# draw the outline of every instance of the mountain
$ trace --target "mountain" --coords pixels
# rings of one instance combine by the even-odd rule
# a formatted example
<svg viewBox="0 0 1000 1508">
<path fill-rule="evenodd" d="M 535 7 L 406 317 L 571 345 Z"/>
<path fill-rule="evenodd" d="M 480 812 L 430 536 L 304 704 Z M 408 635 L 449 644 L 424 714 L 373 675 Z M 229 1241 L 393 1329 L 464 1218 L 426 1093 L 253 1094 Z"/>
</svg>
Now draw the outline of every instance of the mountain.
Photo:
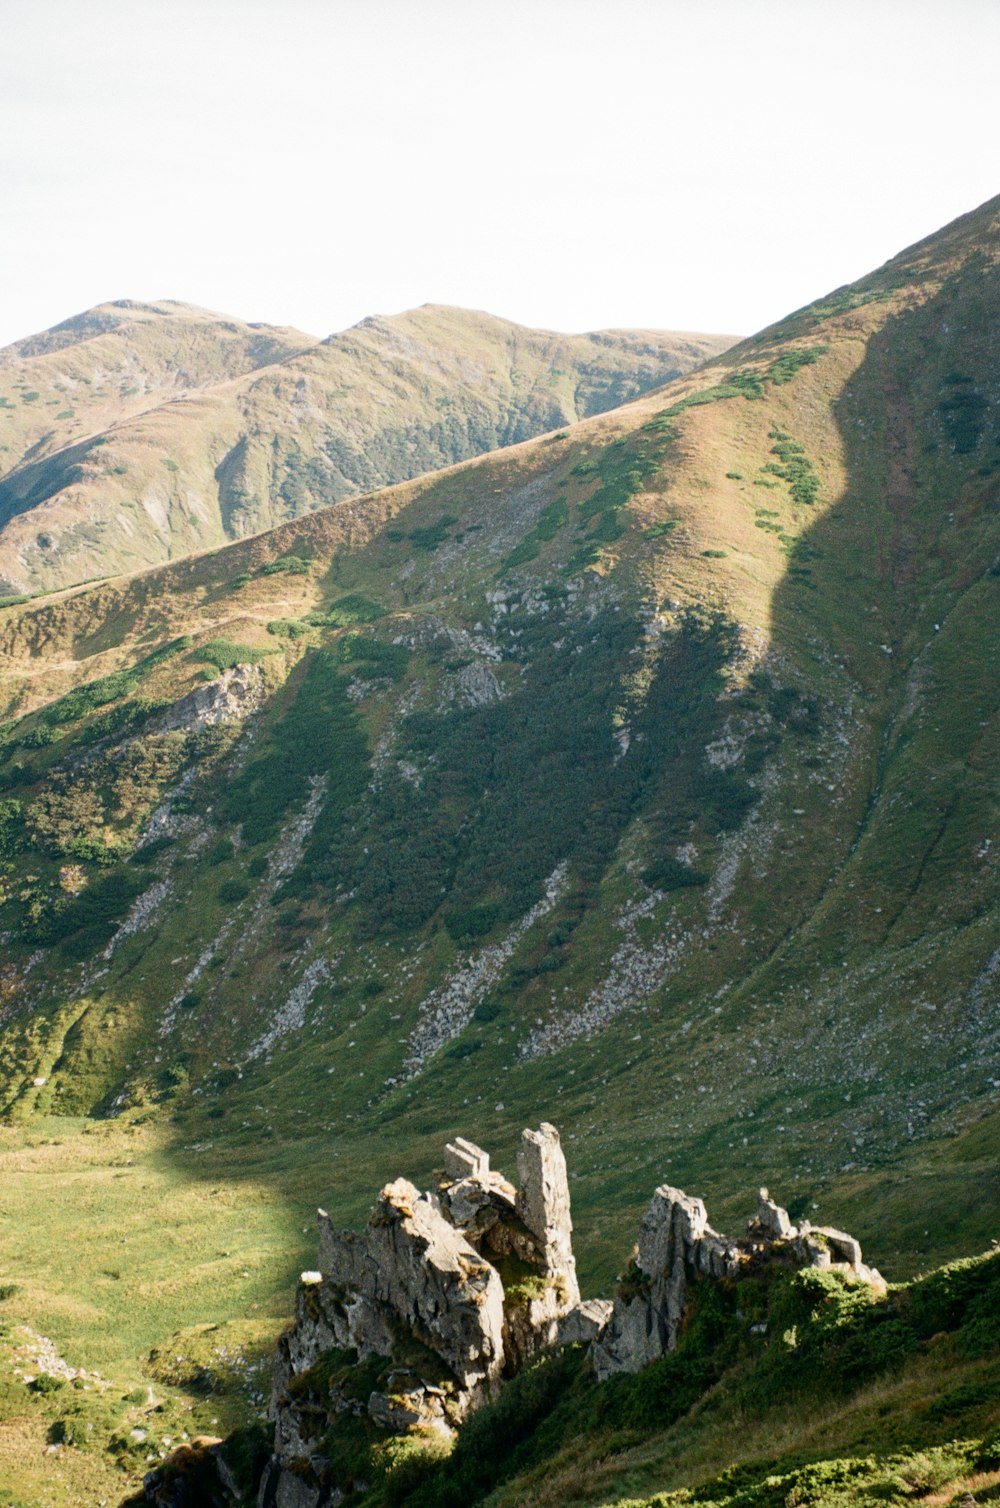
<svg viewBox="0 0 1000 1508">
<path fill-rule="evenodd" d="M 617 330 L 576 337 L 529 330 L 488 315 L 437 306 L 371 320 L 321 341 L 292 330 L 250 325 L 181 304 L 144 305 L 127 301 L 98 307 L 0 353 L 0 588 L 14 594 L 33 593 L 148 565 L 259 531 L 336 501 L 550 430 L 613 406 L 696 366 L 732 343 L 731 338 Z"/>
<path fill-rule="evenodd" d="M 559 1124 L 570 1164 L 576 1258 L 584 1291 L 607 1293 L 653 1186 L 664 1181 L 705 1195 L 724 1230 L 741 1220 L 748 1184 L 776 1188 L 795 1214 L 846 1224 L 890 1281 L 986 1246 L 997 1233 L 998 701 L 1000 558 L 1000 199 L 674 382 L 611 411 L 441 471 L 320 509 L 222 549 L 0 610 L 4 739 L 0 1151 L 4 1180 L 4 1314 L 110 1381 L 91 1431 L 140 1471 L 149 1430 L 224 1429 L 264 1404 L 266 1355 L 291 1307 L 294 1274 L 315 1262 L 312 1213 L 319 1202 L 343 1225 L 360 1224 L 383 1169 L 426 1184 L 456 1129 L 513 1165 L 515 1130 L 544 1118 Z M 133 1450 L 126 1399 L 153 1384 L 164 1410 Z M 40 1405 L 17 1423 L 27 1452 L 52 1417 Z M 673 1485 L 669 1441 L 643 1493 Z M 95 1481 L 108 1464 L 96 1444 L 84 1460 Z M 44 1468 L 71 1483 L 73 1458 Z"/>
</svg>

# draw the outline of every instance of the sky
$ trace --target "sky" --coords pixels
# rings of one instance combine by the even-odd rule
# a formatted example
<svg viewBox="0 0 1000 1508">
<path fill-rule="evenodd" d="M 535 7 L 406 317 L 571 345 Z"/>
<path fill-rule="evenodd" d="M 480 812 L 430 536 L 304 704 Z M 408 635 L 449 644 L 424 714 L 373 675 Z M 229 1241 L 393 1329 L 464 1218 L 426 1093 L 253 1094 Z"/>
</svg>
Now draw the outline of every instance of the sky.
<svg viewBox="0 0 1000 1508">
<path fill-rule="evenodd" d="M 866 271 L 1000 190 L 994 81 L 1000 53 L 1000 0 L 427 0 L 0 0 L 0 346 L 108 299 L 174 299 L 323 336 L 365 318 L 435 301 L 479 308 L 534 326 L 573 331 L 626 326 L 747 334 Z"/>
</svg>

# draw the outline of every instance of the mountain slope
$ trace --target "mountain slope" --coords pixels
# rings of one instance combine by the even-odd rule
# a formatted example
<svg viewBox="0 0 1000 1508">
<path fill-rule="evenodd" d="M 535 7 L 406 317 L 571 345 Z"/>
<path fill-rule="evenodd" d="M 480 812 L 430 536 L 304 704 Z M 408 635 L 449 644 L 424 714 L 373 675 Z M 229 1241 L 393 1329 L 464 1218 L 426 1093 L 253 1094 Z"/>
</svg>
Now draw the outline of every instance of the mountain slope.
<svg viewBox="0 0 1000 1508">
<path fill-rule="evenodd" d="M 577 337 L 532 331 L 486 315 L 430 305 L 393 318 L 374 318 L 321 342 L 297 332 L 243 324 L 182 305 L 137 305 L 126 302 L 96 309 L 0 352 L 0 583 L 13 593 L 43 590 L 171 558 L 259 530 L 333 502 L 542 432 L 614 405 L 695 366 L 732 342 L 726 338 L 615 331 Z"/>
<path fill-rule="evenodd" d="M 196 1324 L 242 1321 L 271 1334 L 294 1270 L 313 1261 L 307 1211 L 321 1201 L 343 1225 L 361 1217 L 376 1167 L 401 1165 L 422 1181 L 457 1126 L 511 1163 L 510 1126 L 552 1118 L 569 1144 L 580 1274 L 590 1290 L 607 1287 L 650 1187 L 661 1179 L 705 1193 L 723 1221 L 736 1219 L 748 1177 L 844 1220 L 890 1279 L 990 1242 L 997 1224 L 998 721 L 1000 201 L 993 201 L 856 284 L 837 291 L 666 389 L 539 439 L 288 522 L 272 532 L 137 575 L 2 610 L 6 934 L 1 1059 L 8 1159 L 6 1267 L 24 1287 L 23 1317 L 81 1360 L 96 1344 L 103 1366 L 134 1377 L 145 1350 Z M 37 1174 L 47 1166 L 60 1176 L 59 1216 L 37 1213 Z M 101 1214 L 123 1210 L 129 1265 L 123 1268 Z M 143 1314 L 124 1339 L 108 1319 L 131 1301 Z M 80 1226 L 89 1241 L 63 1250 L 55 1234 Z M 33 1261 L 40 1239 L 53 1254 L 43 1275 Z"/>
</svg>

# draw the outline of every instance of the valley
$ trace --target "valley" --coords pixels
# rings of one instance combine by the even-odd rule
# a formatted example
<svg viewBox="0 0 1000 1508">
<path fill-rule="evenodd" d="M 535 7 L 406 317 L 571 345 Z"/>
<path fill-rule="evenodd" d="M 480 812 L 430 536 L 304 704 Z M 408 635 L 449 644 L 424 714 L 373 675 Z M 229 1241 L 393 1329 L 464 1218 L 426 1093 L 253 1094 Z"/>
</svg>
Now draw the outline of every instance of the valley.
<svg viewBox="0 0 1000 1508">
<path fill-rule="evenodd" d="M 425 474 L 350 473 L 343 496 L 249 510 L 229 541 L 220 525 L 172 544 L 180 559 L 109 561 L 131 573 L 84 584 L 9 576 L 57 590 L 0 607 L 0 923 L 6 946 L 0 981 L 0 1316 L 8 1359 L 29 1326 L 68 1362 L 114 1381 L 79 1389 L 80 1439 L 50 1440 L 63 1400 L 9 1383 L 3 1410 L 25 1502 L 117 1501 L 182 1435 L 249 1426 L 265 1406 L 267 1357 L 315 1253 L 315 1206 L 359 1228 L 381 1182 L 400 1173 L 425 1188 L 454 1134 L 470 1135 L 511 1168 L 521 1127 L 554 1121 L 568 1154 L 578 1270 L 586 1292 L 610 1297 L 651 1190 L 664 1182 L 703 1196 L 724 1229 L 741 1228 L 751 1187 L 850 1230 L 893 1285 L 990 1247 L 998 1219 L 998 716 L 1000 200 L 992 201 L 863 278 L 658 386 L 659 347 L 632 365 L 624 335 L 595 386 L 611 401 L 546 398 L 490 443 L 415 458 Z M 573 1464 L 573 1415 L 489 1503 L 852 1502 L 815 1496 L 655 1498 L 726 1471 L 733 1418 L 700 1401 L 691 1421 L 595 1417 L 589 1469 Z M 900 1450 L 944 1447 L 950 1415 L 930 1423 L 934 1358 L 915 1348 L 903 1368 L 794 1425 L 749 1410 L 744 1459 L 758 1463 L 875 1450 L 878 1417 Z M 193 403 L 193 455 L 218 417 L 218 393 L 261 384 L 257 340 L 238 328 L 199 394 L 171 403 L 170 424 Z M 949 1386 L 981 1389 L 957 1414 L 982 1441 L 996 1422 L 995 1357 L 942 1341 Z M 295 332 L 268 332 L 268 383 L 324 355 L 294 352 Z M 160 409 L 100 420 L 125 437 Z"/>
</svg>

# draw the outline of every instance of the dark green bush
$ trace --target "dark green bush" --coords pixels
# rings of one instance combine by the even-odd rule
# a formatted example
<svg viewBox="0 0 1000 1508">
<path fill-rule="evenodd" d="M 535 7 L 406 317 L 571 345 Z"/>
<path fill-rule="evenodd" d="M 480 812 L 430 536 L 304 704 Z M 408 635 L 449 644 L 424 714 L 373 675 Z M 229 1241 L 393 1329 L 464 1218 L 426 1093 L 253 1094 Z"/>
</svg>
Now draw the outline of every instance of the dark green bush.
<svg viewBox="0 0 1000 1508">
<path fill-rule="evenodd" d="M 280 651 L 269 648 L 261 648 L 247 644 L 220 639 L 215 639 L 200 647 L 192 657 L 198 661 L 206 662 L 220 671 L 228 670 L 242 664 L 257 664 L 269 655 Z"/>
<path fill-rule="evenodd" d="M 413 529 L 405 536 L 413 545 L 417 549 L 431 552 L 435 551 L 446 539 L 449 531 L 458 521 L 457 517 L 447 514 L 442 514 L 434 524 Z"/>
<path fill-rule="evenodd" d="M 808 347 L 792 349 L 783 353 L 771 363 L 767 375 L 770 381 L 777 387 L 790 382 L 802 367 L 813 364 L 829 351 L 829 346 L 824 343 Z"/>
<path fill-rule="evenodd" d="M 135 850 L 130 857 L 130 863 L 141 867 L 150 865 L 161 854 L 175 845 L 176 839 L 168 835 L 164 835 L 159 837 L 152 839 Z"/>
<path fill-rule="evenodd" d="M 305 636 L 310 630 L 311 624 L 303 619 L 277 619 L 267 622 L 267 630 L 272 636 L 289 638 L 294 640 Z"/>
<path fill-rule="evenodd" d="M 117 701 L 133 690 L 149 672 L 158 665 L 191 645 L 191 637 L 186 635 L 162 646 L 132 667 L 89 682 L 77 688 L 42 710 L 38 715 L 39 722 L 49 725 L 61 725 L 76 721 L 112 701 Z"/>
<path fill-rule="evenodd" d="M 338 652 L 341 663 L 354 665 L 361 676 L 373 678 L 386 678 L 392 681 L 399 681 L 405 675 L 410 659 L 410 652 L 405 646 L 390 643 L 360 634 L 348 634 L 339 641 Z"/>
<path fill-rule="evenodd" d="M 345 809 L 362 792 L 367 780 L 368 746 L 341 676 L 333 653 L 319 650 L 307 656 L 292 703 L 282 714 L 277 712 L 265 730 L 261 750 L 225 793 L 223 808 L 228 821 L 241 822 L 244 840 L 250 846 L 272 840 L 287 812 L 307 799 L 310 776 L 326 775 L 328 784 L 327 797 L 314 830 L 314 841 L 327 845 Z"/>
<path fill-rule="evenodd" d="M 498 902 L 490 902 L 447 914 L 444 919 L 446 929 L 455 942 L 467 942 L 487 935 L 503 918 L 503 908 Z"/>
<path fill-rule="evenodd" d="M 819 479 L 803 449 L 780 429 L 772 429 L 769 436 L 776 441 L 770 452 L 779 458 L 777 462 L 768 463 L 761 469 L 765 472 L 776 475 L 787 482 L 792 499 L 800 504 L 812 505 L 819 495 Z"/>
<path fill-rule="evenodd" d="M 306 575 L 312 570 L 312 563 L 309 559 L 293 554 L 289 554 L 266 564 L 258 569 L 254 574 L 262 577 L 284 573 L 295 575 Z"/>
<path fill-rule="evenodd" d="M 652 888 L 667 892 L 678 889 L 703 886 L 708 882 L 709 876 L 708 872 L 684 863 L 671 854 L 665 854 L 654 861 L 642 874 L 643 882 Z"/>
<path fill-rule="evenodd" d="M 146 888 L 146 878 L 125 867 L 118 867 L 92 881 L 80 895 L 61 904 L 40 927 L 41 939 L 46 942 L 59 942 L 65 955 L 74 959 L 86 957 L 99 951 L 110 940 L 131 903 Z"/>
</svg>

